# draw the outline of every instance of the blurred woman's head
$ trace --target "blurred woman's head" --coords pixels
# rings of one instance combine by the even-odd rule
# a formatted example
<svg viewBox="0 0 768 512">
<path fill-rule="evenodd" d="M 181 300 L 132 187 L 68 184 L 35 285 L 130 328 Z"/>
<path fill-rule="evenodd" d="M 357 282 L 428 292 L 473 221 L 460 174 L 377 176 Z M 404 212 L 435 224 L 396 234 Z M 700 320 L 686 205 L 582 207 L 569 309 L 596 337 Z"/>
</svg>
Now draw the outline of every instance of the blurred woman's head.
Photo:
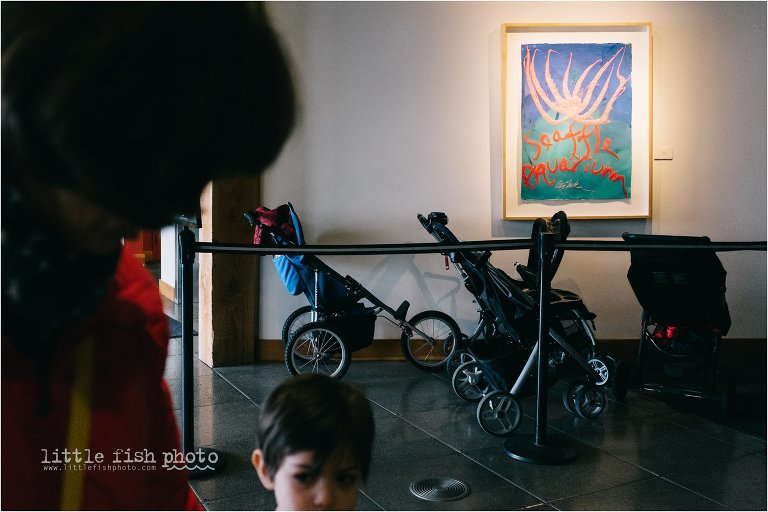
<svg viewBox="0 0 768 512">
<path fill-rule="evenodd" d="M 45 198 L 49 191 L 87 204 L 118 224 L 150 229 L 169 223 L 174 213 L 195 213 L 199 207 L 199 197 L 204 185 L 212 179 L 260 172 L 274 161 L 295 124 L 295 98 L 288 63 L 262 5 L 236 2 L 82 2 L 21 2 L 2 4 L 2 145 L 3 187 L 9 182 L 53 210 L 60 205 Z"/>
</svg>

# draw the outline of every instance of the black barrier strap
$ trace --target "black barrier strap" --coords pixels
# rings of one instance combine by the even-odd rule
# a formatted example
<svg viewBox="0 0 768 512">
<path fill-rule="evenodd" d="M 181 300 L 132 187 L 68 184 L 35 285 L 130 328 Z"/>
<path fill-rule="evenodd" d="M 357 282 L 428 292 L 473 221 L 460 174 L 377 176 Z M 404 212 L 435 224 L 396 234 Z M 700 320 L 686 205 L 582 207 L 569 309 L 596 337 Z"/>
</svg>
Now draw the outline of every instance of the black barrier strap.
<svg viewBox="0 0 768 512">
<path fill-rule="evenodd" d="M 298 247 L 266 247 L 244 244 L 194 242 L 195 253 L 214 253 L 276 255 L 308 254 L 319 255 L 369 255 L 442 253 L 458 251 L 506 250 L 531 249 L 535 244 L 529 239 L 498 241 L 473 241 L 450 244 L 421 243 L 415 244 L 378 244 L 356 245 L 305 245 Z M 619 251 L 642 250 L 674 250 L 678 249 L 714 251 L 719 252 L 752 250 L 753 251 L 766 251 L 766 242 L 713 242 L 706 244 L 637 244 L 620 241 L 565 241 L 556 243 L 552 247 L 569 251 Z"/>
<path fill-rule="evenodd" d="M 753 250 L 751 251 L 766 251 L 767 245 L 766 241 L 742 242 L 713 242 L 706 244 L 646 244 L 630 243 L 622 241 L 566 241 L 553 244 L 555 248 L 561 248 L 570 251 L 623 251 L 646 250 L 675 250 L 679 249 L 690 250 L 699 250 L 721 252 Z"/>
<path fill-rule="evenodd" d="M 275 255 L 282 254 L 347 255 L 419 254 L 436 253 L 459 251 L 465 251 L 530 249 L 535 245 L 529 240 L 509 240 L 505 241 L 463 242 L 457 244 L 439 244 L 431 243 L 397 244 L 336 245 L 307 245 L 288 247 L 264 247 L 245 244 L 230 244 L 203 242 L 196 243 L 196 252 L 205 253 L 220 253 L 243 254 Z"/>
</svg>

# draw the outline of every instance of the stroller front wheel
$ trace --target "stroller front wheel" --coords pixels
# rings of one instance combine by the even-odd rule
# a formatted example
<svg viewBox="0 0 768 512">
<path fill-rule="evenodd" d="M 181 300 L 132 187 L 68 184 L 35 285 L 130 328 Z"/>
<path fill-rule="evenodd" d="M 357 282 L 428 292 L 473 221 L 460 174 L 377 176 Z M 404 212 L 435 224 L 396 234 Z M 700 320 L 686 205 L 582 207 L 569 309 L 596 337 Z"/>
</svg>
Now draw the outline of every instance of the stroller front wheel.
<svg viewBox="0 0 768 512">
<path fill-rule="evenodd" d="M 605 407 L 606 401 L 605 391 L 600 387 L 592 385 L 585 385 L 575 392 L 574 400 L 575 410 L 578 415 L 584 418 L 591 419 L 595 418 L 601 414 Z"/>
<path fill-rule="evenodd" d="M 450 378 L 452 378 L 457 368 L 463 364 L 469 362 L 476 361 L 473 355 L 466 351 L 456 348 L 449 357 L 446 362 L 446 370 Z"/>
<path fill-rule="evenodd" d="M 351 354 L 342 336 L 328 327 L 327 323 L 323 321 L 306 323 L 294 332 L 285 348 L 285 363 L 287 368 L 292 375 L 298 375 L 306 373 L 319 373 L 327 375 L 333 378 L 340 379 L 347 371 L 351 361 Z"/>
<path fill-rule="evenodd" d="M 502 391 L 493 391 L 485 396 L 480 402 L 477 408 L 477 419 L 482 429 L 489 434 L 500 437 L 506 437 L 513 433 L 519 425 L 522 417 L 522 409 L 518 400 L 508 392 Z"/>
<path fill-rule="evenodd" d="M 472 402 L 477 402 L 489 391 L 490 387 L 488 383 L 484 378 L 482 369 L 479 364 L 473 361 L 469 361 L 459 366 L 455 371 L 452 377 L 452 386 L 455 393 L 464 400 Z"/>
<path fill-rule="evenodd" d="M 567 411 L 571 413 L 577 414 L 576 405 L 576 395 L 584 386 L 584 382 L 575 382 L 563 391 L 563 404 Z"/>
<path fill-rule="evenodd" d="M 588 360 L 588 365 L 595 371 L 599 378 L 600 379 L 593 383 L 598 386 L 602 386 L 609 382 L 610 375 L 610 371 L 608 366 L 604 360 L 600 357 L 596 357 Z"/>
<path fill-rule="evenodd" d="M 457 340 L 461 340 L 461 332 L 455 321 L 448 315 L 439 311 L 424 311 L 414 316 L 403 330 L 401 341 L 401 349 L 406 359 L 418 369 L 433 373 L 438 371 L 445 366 L 446 362 L 454 350 Z"/>
<path fill-rule="evenodd" d="M 284 323 L 281 334 L 281 338 L 284 346 L 287 345 L 292 335 L 301 327 L 312 321 L 312 316 L 313 310 L 311 306 L 307 305 L 301 307 L 294 311 L 289 315 Z M 318 318 L 315 320 L 322 320 L 325 315 L 318 314 Z"/>
</svg>

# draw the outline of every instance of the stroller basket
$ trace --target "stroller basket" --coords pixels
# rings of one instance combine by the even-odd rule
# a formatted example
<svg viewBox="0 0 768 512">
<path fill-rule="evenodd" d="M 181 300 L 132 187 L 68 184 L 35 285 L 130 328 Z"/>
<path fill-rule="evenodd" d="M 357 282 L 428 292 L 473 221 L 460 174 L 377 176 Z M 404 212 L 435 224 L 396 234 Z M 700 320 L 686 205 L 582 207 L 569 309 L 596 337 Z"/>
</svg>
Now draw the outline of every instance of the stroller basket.
<svg viewBox="0 0 768 512">
<path fill-rule="evenodd" d="M 323 323 L 329 328 L 340 335 L 344 339 L 347 346 L 351 351 L 355 351 L 370 346 L 374 338 L 375 322 L 377 317 L 374 313 L 365 311 L 361 313 L 327 318 Z"/>
</svg>

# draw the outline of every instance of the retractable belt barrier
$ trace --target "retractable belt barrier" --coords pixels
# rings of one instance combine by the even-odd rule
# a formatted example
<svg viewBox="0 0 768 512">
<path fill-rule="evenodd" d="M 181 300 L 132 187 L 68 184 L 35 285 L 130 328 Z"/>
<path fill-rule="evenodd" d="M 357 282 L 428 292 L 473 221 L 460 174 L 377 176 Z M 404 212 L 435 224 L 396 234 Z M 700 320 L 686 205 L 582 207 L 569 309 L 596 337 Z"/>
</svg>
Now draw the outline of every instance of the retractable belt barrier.
<svg viewBox="0 0 768 512">
<path fill-rule="evenodd" d="M 501 241 L 468 241 L 455 244 L 419 243 L 405 244 L 330 245 L 303 245 L 299 247 L 262 247 L 245 244 L 233 244 L 202 242 L 194 242 L 193 250 L 197 253 L 212 253 L 272 255 L 310 254 L 315 255 L 374 255 L 439 253 L 457 251 L 508 250 L 531 249 L 535 244 L 529 239 L 510 239 Z M 750 250 L 755 251 L 766 251 L 766 242 L 711 242 L 707 244 L 643 244 L 614 241 L 574 241 L 555 242 L 552 248 L 573 251 L 619 251 L 656 249 L 673 250 L 677 249 L 694 250 L 703 250 L 721 252 Z"/>
<path fill-rule="evenodd" d="M 705 244 L 644 244 L 615 241 L 573 240 L 554 243 L 552 233 L 541 233 L 537 242 L 527 239 L 511 239 L 495 241 L 470 241 L 453 244 L 426 243 L 347 245 L 303 245 L 299 247 L 263 247 L 245 244 L 197 242 L 191 230 L 186 225 L 179 235 L 179 259 L 182 276 L 181 286 L 182 362 L 182 424 L 181 428 L 182 448 L 185 452 L 191 478 L 207 475 L 220 470 L 226 464 L 223 455 L 214 449 L 194 447 L 193 325 L 192 267 L 197 253 L 252 255 L 256 256 L 301 254 L 322 255 L 375 255 L 444 253 L 458 251 L 522 250 L 537 247 L 539 254 L 539 297 L 547 297 L 551 283 L 548 255 L 555 249 L 574 251 L 680 250 L 725 252 L 740 251 L 766 251 L 767 241 L 745 242 L 712 242 Z M 577 456 L 569 442 L 557 438 L 546 441 L 546 392 L 541 392 L 543 379 L 543 361 L 546 361 L 545 343 L 539 343 L 536 430 L 532 439 L 525 438 L 522 443 L 512 438 L 504 444 L 508 455 L 519 460 L 539 464 L 557 464 L 569 462 Z M 543 320 L 546 316 L 546 301 L 539 301 L 539 339 L 546 332 Z"/>
</svg>

